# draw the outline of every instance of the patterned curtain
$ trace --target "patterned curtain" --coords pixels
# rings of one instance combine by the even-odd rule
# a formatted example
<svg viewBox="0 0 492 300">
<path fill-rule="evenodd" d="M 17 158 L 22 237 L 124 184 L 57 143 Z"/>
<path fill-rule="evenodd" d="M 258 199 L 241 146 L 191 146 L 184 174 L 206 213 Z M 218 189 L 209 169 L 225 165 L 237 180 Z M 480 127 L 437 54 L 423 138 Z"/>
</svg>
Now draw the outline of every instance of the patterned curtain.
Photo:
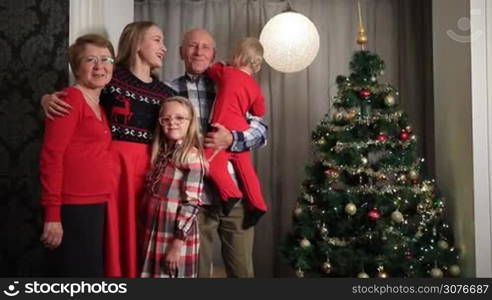
<svg viewBox="0 0 492 300">
<path fill-rule="evenodd" d="M 0 223 L 0 276 L 42 276 L 47 274 L 46 251 L 39 241 L 42 228 L 42 216 L 39 201 L 40 190 L 39 177 L 39 155 L 43 131 L 43 116 L 40 106 L 40 99 L 42 95 L 62 88 L 68 84 L 68 71 L 66 53 L 68 45 L 68 31 L 69 1 L 45 0 L 25 0 L 21 1 L 9 0 L 0 0 L 0 7 Z"/>
</svg>

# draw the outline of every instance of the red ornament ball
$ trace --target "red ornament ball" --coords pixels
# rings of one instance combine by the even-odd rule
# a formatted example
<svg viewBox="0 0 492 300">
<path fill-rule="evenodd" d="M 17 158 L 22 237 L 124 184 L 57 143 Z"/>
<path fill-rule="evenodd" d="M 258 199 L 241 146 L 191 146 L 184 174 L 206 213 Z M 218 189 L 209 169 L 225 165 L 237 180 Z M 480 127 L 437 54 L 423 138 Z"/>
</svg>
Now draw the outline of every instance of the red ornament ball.
<svg viewBox="0 0 492 300">
<path fill-rule="evenodd" d="M 380 212 L 376 209 L 375 208 L 371 209 L 368 213 L 368 216 L 370 220 L 375 221 L 379 220 L 380 218 Z"/>
<path fill-rule="evenodd" d="M 364 99 L 367 99 L 372 94 L 370 90 L 366 89 L 363 89 L 359 91 L 359 96 Z"/>
<path fill-rule="evenodd" d="M 405 132 L 401 132 L 403 133 L 400 133 L 400 139 L 404 141 L 408 140 L 409 138 L 409 133 Z"/>
<path fill-rule="evenodd" d="M 327 169 L 326 171 L 325 169 L 325 174 L 330 175 L 334 173 L 335 172 L 337 172 L 333 169 Z"/>
<path fill-rule="evenodd" d="M 385 134 L 381 134 L 377 137 L 378 141 L 383 142 L 387 140 L 387 136 Z"/>
</svg>

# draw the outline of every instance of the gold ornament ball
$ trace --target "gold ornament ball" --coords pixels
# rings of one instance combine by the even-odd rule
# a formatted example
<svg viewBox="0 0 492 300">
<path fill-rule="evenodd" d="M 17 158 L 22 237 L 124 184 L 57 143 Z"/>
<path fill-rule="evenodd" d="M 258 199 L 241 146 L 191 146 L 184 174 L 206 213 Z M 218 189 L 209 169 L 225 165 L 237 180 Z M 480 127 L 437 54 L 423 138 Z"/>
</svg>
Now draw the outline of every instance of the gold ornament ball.
<svg viewBox="0 0 492 300">
<path fill-rule="evenodd" d="M 357 210 L 357 209 L 356 205 L 352 203 L 348 203 L 345 207 L 345 211 L 348 215 L 352 216 L 356 214 Z"/>
<path fill-rule="evenodd" d="M 449 247 L 449 245 L 447 241 L 443 240 L 439 240 L 438 243 L 437 242 L 439 248 L 443 250 L 447 250 Z"/>
<path fill-rule="evenodd" d="M 300 246 L 303 248 L 307 248 L 311 246 L 311 244 L 309 240 L 305 238 L 300 241 Z"/>
<path fill-rule="evenodd" d="M 356 41 L 359 45 L 363 45 L 367 44 L 368 40 L 367 34 L 363 28 L 360 28 L 358 32 L 357 40 Z"/>
<path fill-rule="evenodd" d="M 382 271 L 380 271 L 377 276 L 377 277 L 382 278 L 388 278 L 388 274 L 386 272 Z"/>
<path fill-rule="evenodd" d="M 321 145 L 325 145 L 326 144 L 326 140 L 323 138 L 322 138 L 318 140 L 318 144 Z"/>
<path fill-rule="evenodd" d="M 409 174 L 409 178 L 413 180 L 418 179 L 418 172 L 415 170 L 410 170 L 408 176 Z"/>
<path fill-rule="evenodd" d="M 402 213 L 398 210 L 394 211 L 391 215 L 392 220 L 397 223 L 399 223 L 403 222 L 404 218 Z"/>
<path fill-rule="evenodd" d="M 443 273 L 441 269 L 436 267 L 432 269 L 431 269 L 430 273 L 431 277 L 436 278 L 441 278 L 443 277 Z"/>
<path fill-rule="evenodd" d="M 408 126 L 405 127 L 405 131 L 409 133 L 411 133 L 413 129 L 412 128 L 412 127 L 408 125 Z"/>
<path fill-rule="evenodd" d="M 387 106 L 393 106 L 395 104 L 395 100 L 394 96 L 390 94 L 385 97 L 384 101 Z"/>
<path fill-rule="evenodd" d="M 322 271 L 327 274 L 330 274 L 332 270 L 332 266 L 330 262 L 326 261 L 328 262 L 324 262 L 321 267 Z"/>
<path fill-rule="evenodd" d="M 359 278 L 369 278 L 369 275 L 365 272 L 361 272 L 356 276 Z"/>
<path fill-rule="evenodd" d="M 302 269 L 297 269 L 295 273 L 298 278 L 302 278 L 304 277 L 304 273 Z"/>
<path fill-rule="evenodd" d="M 361 158 L 361 162 L 363 165 L 367 165 L 368 163 L 368 158 L 364 157 Z"/>
<path fill-rule="evenodd" d="M 339 112 L 335 114 L 335 117 L 334 117 L 336 121 L 341 121 L 343 118 L 343 114 L 340 112 Z"/>
<path fill-rule="evenodd" d="M 457 265 L 451 265 L 448 270 L 449 270 L 450 275 L 454 276 L 452 277 L 457 277 L 461 274 L 461 270 L 459 266 Z"/>
</svg>

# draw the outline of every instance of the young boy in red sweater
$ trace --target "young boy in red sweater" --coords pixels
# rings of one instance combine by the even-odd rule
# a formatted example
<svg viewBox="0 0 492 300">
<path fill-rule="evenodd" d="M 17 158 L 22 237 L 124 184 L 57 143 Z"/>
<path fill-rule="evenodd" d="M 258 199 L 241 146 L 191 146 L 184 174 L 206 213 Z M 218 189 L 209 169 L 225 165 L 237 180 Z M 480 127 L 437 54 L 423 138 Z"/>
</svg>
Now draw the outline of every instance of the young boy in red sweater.
<svg viewBox="0 0 492 300">
<path fill-rule="evenodd" d="M 217 83 L 218 89 L 211 116 L 211 124 L 218 123 L 230 130 L 236 130 L 243 131 L 250 128 L 246 118 L 247 113 L 260 117 L 265 114 L 265 100 L 259 85 L 252 76 L 260 70 L 263 59 L 263 48 L 260 42 L 254 38 L 243 38 L 237 45 L 232 57 L 231 65 L 225 65 L 221 63 L 216 63 L 207 70 L 207 74 Z M 268 210 L 261 192 L 260 183 L 253 167 L 249 152 L 232 152 L 225 150 L 215 150 L 210 148 L 205 150 L 205 154 L 210 163 L 209 176 L 216 186 L 221 197 L 224 215 L 228 215 L 233 206 L 242 198 L 243 194 L 231 176 L 227 168 L 228 161 L 231 161 L 237 173 L 248 203 L 248 212 L 245 217 L 244 227 L 249 227 L 255 225 L 261 216 Z"/>
</svg>

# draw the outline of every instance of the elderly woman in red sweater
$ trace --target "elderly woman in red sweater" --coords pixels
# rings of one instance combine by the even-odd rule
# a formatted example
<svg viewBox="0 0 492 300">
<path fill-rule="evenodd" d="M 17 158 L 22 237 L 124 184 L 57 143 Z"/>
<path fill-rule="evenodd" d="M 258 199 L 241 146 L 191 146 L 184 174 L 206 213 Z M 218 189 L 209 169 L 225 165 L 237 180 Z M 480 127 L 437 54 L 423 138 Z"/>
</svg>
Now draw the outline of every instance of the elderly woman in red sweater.
<svg viewBox="0 0 492 300">
<path fill-rule="evenodd" d="M 99 103 L 99 98 L 102 90 L 111 79 L 113 74 L 114 50 L 110 42 L 103 37 L 95 34 L 88 34 L 78 38 L 69 49 L 69 62 L 76 80 L 74 85 L 65 89 L 67 96 L 65 100 L 72 106 L 72 111 L 69 115 L 51 120 L 47 118 L 40 162 L 40 168 L 42 188 L 42 204 L 45 210 L 44 227 L 41 239 L 45 246 L 54 250 L 53 255 L 56 260 L 54 264 L 58 276 L 81 277 L 102 277 L 104 273 L 104 237 L 108 204 L 114 190 L 111 175 L 109 150 L 111 135 L 104 111 Z"/>
</svg>

